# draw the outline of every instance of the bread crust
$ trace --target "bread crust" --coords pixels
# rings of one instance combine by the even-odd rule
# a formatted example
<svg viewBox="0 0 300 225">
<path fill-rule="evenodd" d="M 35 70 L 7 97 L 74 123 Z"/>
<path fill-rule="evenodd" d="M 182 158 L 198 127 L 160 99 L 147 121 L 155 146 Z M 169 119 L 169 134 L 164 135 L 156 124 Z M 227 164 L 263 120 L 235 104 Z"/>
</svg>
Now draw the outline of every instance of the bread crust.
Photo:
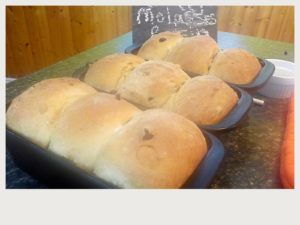
<svg viewBox="0 0 300 225">
<path fill-rule="evenodd" d="M 131 73 L 120 85 L 118 89 L 120 96 L 134 103 L 142 106 L 148 108 L 155 108 L 160 107 L 175 93 L 179 90 L 186 80 L 190 79 L 188 75 L 183 71 L 181 70 L 180 66 L 172 63 L 155 60 L 142 63 L 134 69 Z"/>
<path fill-rule="evenodd" d="M 99 90 L 107 92 L 115 92 L 118 86 L 133 69 L 138 65 L 144 62 L 144 59 L 134 55 L 130 54 L 116 53 L 118 54 L 113 54 L 102 58 L 98 60 L 94 63 L 90 65 L 88 70 L 84 77 L 84 81 L 88 84 Z"/>
<path fill-rule="evenodd" d="M 70 105 L 61 115 L 56 124 L 50 139 L 49 149 L 54 152 L 71 160 L 81 168 L 90 171 L 92 170 L 96 159 L 104 144 L 115 131 L 119 129 L 136 114 L 140 112 L 136 107 L 124 100 L 118 98 L 114 95 L 99 92 L 95 94 L 84 97 Z"/>
<path fill-rule="evenodd" d="M 163 107 L 184 116 L 199 125 L 211 125 L 216 124 L 222 120 L 226 115 L 228 115 L 237 103 L 238 99 L 236 92 L 223 81 L 215 76 L 206 75 L 202 76 L 195 77 L 187 81 L 182 87 L 179 92 L 174 95 Z"/>
<path fill-rule="evenodd" d="M 207 145 L 205 139 L 200 130 L 195 124 L 180 115 L 160 109 L 151 109 L 137 115 L 114 134 L 105 146 L 105 150 L 100 153 L 97 160 L 94 171 L 96 175 L 118 186 L 125 188 L 180 188 L 199 164 L 207 152 Z"/>
<path fill-rule="evenodd" d="M 6 123 L 9 128 L 31 140 L 33 142 L 45 148 L 48 146 L 50 136 L 56 121 L 59 117 L 61 113 L 66 107 L 82 97 L 92 94 L 97 93 L 95 89 L 75 78 L 54 78 L 45 80 L 44 80 L 32 86 L 15 98 L 14 98 L 7 111 L 6 116 Z"/>
<path fill-rule="evenodd" d="M 200 35 L 202 36 L 187 37 L 181 42 L 172 49 L 165 58 L 166 61 L 169 61 L 180 65 L 184 71 L 195 73 L 199 75 L 203 75 L 207 74 L 214 57 L 219 52 L 219 48 L 217 44 L 214 39 L 208 36 Z"/>
<path fill-rule="evenodd" d="M 154 35 L 150 38 L 143 44 L 139 50 L 137 55 L 145 59 L 146 60 L 163 60 L 171 49 L 183 40 L 184 37 L 179 33 L 181 32 L 173 32 L 165 31 L 167 32 L 162 32 Z"/>
<path fill-rule="evenodd" d="M 236 49 L 229 49 L 218 53 L 213 62 L 208 74 L 216 76 L 220 78 L 225 81 L 235 84 L 247 84 L 253 81 L 256 77 L 261 69 L 261 65 L 256 57 L 252 54 L 246 50 L 240 49 L 234 48 Z"/>
</svg>

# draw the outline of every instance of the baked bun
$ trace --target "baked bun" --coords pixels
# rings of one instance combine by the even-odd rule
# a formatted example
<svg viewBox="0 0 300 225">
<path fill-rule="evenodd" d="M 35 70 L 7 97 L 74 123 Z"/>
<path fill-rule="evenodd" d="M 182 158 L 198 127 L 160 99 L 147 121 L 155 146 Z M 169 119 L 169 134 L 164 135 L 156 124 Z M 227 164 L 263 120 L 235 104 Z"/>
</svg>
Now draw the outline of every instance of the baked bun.
<svg viewBox="0 0 300 225">
<path fill-rule="evenodd" d="M 181 65 L 182 69 L 186 71 L 202 75 L 207 74 L 210 66 L 215 55 L 219 52 L 219 48 L 217 44 L 214 39 L 208 36 L 201 35 L 203 36 L 197 36 L 184 38 L 184 40 L 174 47 L 168 54 L 165 58 L 165 60 Z"/>
<path fill-rule="evenodd" d="M 108 92 L 116 92 L 118 85 L 128 74 L 130 72 L 138 65 L 144 62 L 143 58 L 130 54 L 125 54 L 119 53 L 104 57 L 100 59 L 91 65 L 90 65 L 88 70 L 84 77 L 84 81 L 90 85 L 100 90 Z"/>
<path fill-rule="evenodd" d="M 235 91 L 230 87 L 226 83 L 220 79 L 213 76 L 206 75 L 202 76 L 195 77 L 187 81 L 181 88 L 167 103 L 164 107 L 165 108 L 184 116 L 199 125 L 212 125 L 217 123 L 221 121 L 234 107 L 238 101 L 238 97 Z"/>
<path fill-rule="evenodd" d="M 141 64 L 134 69 L 130 74 L 120 85 L 118 89 L 118 94 L 129 101 L 147 108 L 159 107 L 163 105 L 171 96 L 173 94 L 177 92 L 183 84 L 189 77 L 186 73 L 181 70 L 180 66 L 176 65 L 172 63 L 161 61 L 148 61 L 142 64 Z"/>
<path fill-rule="evenodd" d="M 163 60 L 171 49 L 183 40 L 183 36 L 178 32 L 173 32 L 165 31 L 167 32 L 162 32 L 154 35 L 145 42 L 139 50 L 137 55 L 147 60 Z"/>
<path fill-rule="evenodd" d="M 8 109 L 6 115 L 6 123 L 9 128 L 31 140 L 32 142 L 45 148 L 48 146 L 50 135 L 53 129 L 54 124 L 59 117 L 64 108 L 80 98 L 90 94 L 98 93 L 97 91 L 88 85 L 74 78 L 55 78 L 42 81 L 34 85 L 25 91 L 13 100 Z"/>
<path fill-rule="evenodd" d="M 97 155 L 103 150 L 102 146 L 112 134 L 114 132 L 119 129 L 138 112 L 141 111 L 129 103 L 120 99 L 114 95 L 103 93 L 96 93 L 82 98 L 71 105 L 62 113 L 56 124 L 50 141 L 49 148 L 52 151 L 71 160 L 80 167 L 86 170 L 91 171 L 94 165 Z"/>
<path fill-rule="evenodd" d="M 218 77 L 225 81 L 235 84 L 245 84 L 249 83 L 255 79 L 261 69 L 261 65 L 256 57 L 249 52 L 245 50 L 241 49 L 228 49 L 217 54 L 211 66 L 209 73 L 210 74 Z"/>
<path fill-rule="evenodd" d="M 199 164 L 207 151 L 207 147 L 205 139 L 198 127 L 193 123 L 185 118 L 177 114 L 159 109 L 151 109 L 143 112 L 137 115 L 125 125 L 117 131 L 105 145 L 104 149 L 99 155 L 95 165 L 94 173 L 101 178 L 106 180 L 120 187 L 127 188 L 178 188 L 182 186 Z"/>
</svg>

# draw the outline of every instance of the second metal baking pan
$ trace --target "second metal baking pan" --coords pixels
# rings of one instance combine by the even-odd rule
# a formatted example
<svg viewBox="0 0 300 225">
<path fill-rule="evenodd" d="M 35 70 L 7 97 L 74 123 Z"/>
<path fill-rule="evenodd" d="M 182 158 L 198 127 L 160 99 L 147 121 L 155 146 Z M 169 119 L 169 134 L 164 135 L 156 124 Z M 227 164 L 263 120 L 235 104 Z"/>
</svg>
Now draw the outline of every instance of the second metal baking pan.
<svg viewBox="0 0 300 225">
<path fill-rule="evenodd" d="M 6 128 L 6 142 L 7 148 L 10 152 L 17 166 L 30 174 L 46 185 L 50 188 L 94 188 L 92 189 L 101 188 L 119 188 L 114 185 L 98 177 L 79 168 L 69 160 L 58 155 L 48 150 L 41 148 L 27 139 L 8 128 Z M 213 179 L 217 170 L 219 167 L 224 157 L 225 150 L 221 142 L 213 135 L 205 131 L 202 131 L 205 137 L 208 145 L 208 152 L 202 161 L 188 180 L 183 186 L 182 188 L 207 188 Z"/>
<path fill-rule="evenodd" d="M 260 63 L 262 68 L 256 77 L 253 81 L 247 84 L 234 84 L 227 82 L 228 83 L 244 89 L 252 93 L 253 93 L 265 85 L 268 80 L 270 79 L 273 74 L 275 70 L 275 68 L 274 64 L 267 60 L 263 59 L 257 57 Z M 125 49 L 125 53 L 130 54 L 137 54 L 139 49 L 142 46 L 133 44 Z M 199 74 L 187 71 L 185 71 L 185 72 L 193 77 L 195 76 L 199 76 Z"/>
</svg>

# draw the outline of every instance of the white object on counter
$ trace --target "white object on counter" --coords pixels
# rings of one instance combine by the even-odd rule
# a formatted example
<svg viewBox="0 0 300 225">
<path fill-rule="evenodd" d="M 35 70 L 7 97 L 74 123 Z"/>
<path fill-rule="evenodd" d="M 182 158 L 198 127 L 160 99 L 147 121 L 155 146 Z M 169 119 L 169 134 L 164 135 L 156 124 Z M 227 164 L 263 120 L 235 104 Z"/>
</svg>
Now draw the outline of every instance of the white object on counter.
<svg viewBox="0 0 300 225">
<path fill-rule="evenodd" d="M 264 100 L 259 99 L 255 98 L 253 98 L 253 103 L 254 103 L 258 105 L 262 105 L 260 106 L 264 105 Z"/>
<path fill-rule="evenodd" d="M 259 93 L 265 96 L 275 98 L 286 98 L 290 97 L 294 89 L 294 85 L 295 67 L 294 63 L 288 61 L 276 59 L 266 59 L 271 62 L 275 65 L 275 70 L 273 75 L 263 88 L 259 89 L 258 92 Z"/>
</svg>

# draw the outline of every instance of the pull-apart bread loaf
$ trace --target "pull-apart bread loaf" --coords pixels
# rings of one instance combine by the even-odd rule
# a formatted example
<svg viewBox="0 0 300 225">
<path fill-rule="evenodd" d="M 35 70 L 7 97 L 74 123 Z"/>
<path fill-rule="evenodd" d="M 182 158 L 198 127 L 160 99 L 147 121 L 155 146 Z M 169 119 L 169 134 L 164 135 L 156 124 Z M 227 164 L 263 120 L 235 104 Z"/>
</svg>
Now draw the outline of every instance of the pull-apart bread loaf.
<svg viewBox="0 0 300 225">
<path fill-rule="evenodd" d="M 123 188 L 178 188 L 182 186 L 200 163 L 207 151 L 206 141 L 200 129 L 191 121 L 177 114 L 161 109 L 156 109 L 141 111 L 131 104 L 121 99 L 119 95 L 115 95 L 97 92 L 92 88 L 77 79 L 69 78 L 59 78 L 41 81 L 14 99 L 7 111 L 7 124 L 10 128 L 31 140 L 31 141 L 72 161 L 79 167 L 94 174 L 107 181 Z"/>
<path fill-rule="evenodd" d="M 165 31 L 167 32 L 163 32 L 154 35 L 145 42 L 139 50 L 137 55 L 147 60 L 163 60 L 172 48 L 182 41 L 184 37 L 179 33 L 181 32 L 171 32 Z"/>
<path fill-rule="evenodd" d="M 95 174 L 115 184 L 124 188 L 168 188 L 181 187 L 192 173 L 206 153 L 207 149 L 205 139 L 195 124 L 180 115 L 160 109 L 152 109 L 140 113 L 121 128 L 117 130 L 105 146 L 103 151 L 99 155 L 95 167 Z"/>
<path fill-rule="evenodd" d="M 127 75 L 138 65 L 144 62 L 143 59 L 134 55 L 120 54 L 114 54 L 102 58 L 96 62 L 91 65 L 90 66 L 86 74 L 85 73 L 84 81 L 89 84 L 100 90 L 108 92 L 113 92 L 117 90 L 118 84 L 124 80 Z"/>
<path fill-rule="evenodd" d="M 156 60 L 151 60 L 138 65 L 120 82 L 116 88 L 117 95 L 133 103 L 143 109 L 148 108 L 165 108 L 185 116 L 199 125 L 209 125 L 216 124 L 228 114 L 237 103 L 238 97 L 234 90 L 228 86 L 225 82 L 214 76 L 206 76 L 202 79 L 199 77 L 195 78 L 191 78 L 183 71 L 179 65 L 164 61 Z M 112 55 L 111 60 L 115 59 L 115 63 L 110 62 L 105 64 L 106 58 L 98 60 L 97 63 L 104 60 L 103 64 L 106 69 L 118 67 L 118 59 L 117 55 Z M 101 85 L 93 82 L 89 84 L 100 90 L 105 91 L 105 89 L 101 89 Z M 119 73 L 115 73 L 114 76 L 120 77 L 122 72 L 120 69 Z M 130 53 L 121 57 L 126 57 L 131 58 Z M 94 76 L 98 76 L 97 70 L 94 70 Z"/>
<path fill-rule="evenodd" d="M 96 93 L 97 91 L 93 88 L 77 79 L 73 78 L 55 78 L 42 81 L 34 85 L 25 91 L 11 102 L 6 114 L 6 122 L 8 127 L 31 140 L 33 142 L 43 147 L 47 147 L 49 142 L 50 136 L 52 132 L 54 124 L 59 117 L 63 109 L 78 99 L 87 95 Z"/>
<path fill-rule="evenodd" d="M 154 35 L 143 44 L 137 55 L 147 60 L 156 60 L 158 59 L 175 63 L 175 64 L 179 64 L 184 71 L 189 72 L 189 76 L 193 77 L 194 76 L 210 74 L 216 76 L 225 81 L 235 84 L 247 84 L 254 80 L 258 74 L 261 68 L 261 64 L 255 56 L 246 50 L 235 48 L 221 51 L 214 39 L 208 36 L 203 35 L 190 37 L 183 37 L 180 33 L 162 32 Z"/>
<path fill-rule="evenodd" d="M 228 49 L 217 54 L 211 66 L 209 73 L 210 74 L 218 77 L 225 81 L 236 84 L 245 84 L 249 83 L 255 79 L 261 69 L 261 65 L 257 58 L 249 52 L 245 50 L 241 49 Z"/>
<path fill-rule="evenodd" d="M 184 38 L 184 40 L 174 47 L 173 47 L 165 58 L 166 61 L 169 61 L 180 65 L 184 71 L 195 73 L 199 75 L 203 75 L 207 74 L 210 66 L 215 56 L 219 51 L 219 47 L 213 38 L 207 36 L 201 35 L 203 36 L 197 36 Z"/>
</svg>

